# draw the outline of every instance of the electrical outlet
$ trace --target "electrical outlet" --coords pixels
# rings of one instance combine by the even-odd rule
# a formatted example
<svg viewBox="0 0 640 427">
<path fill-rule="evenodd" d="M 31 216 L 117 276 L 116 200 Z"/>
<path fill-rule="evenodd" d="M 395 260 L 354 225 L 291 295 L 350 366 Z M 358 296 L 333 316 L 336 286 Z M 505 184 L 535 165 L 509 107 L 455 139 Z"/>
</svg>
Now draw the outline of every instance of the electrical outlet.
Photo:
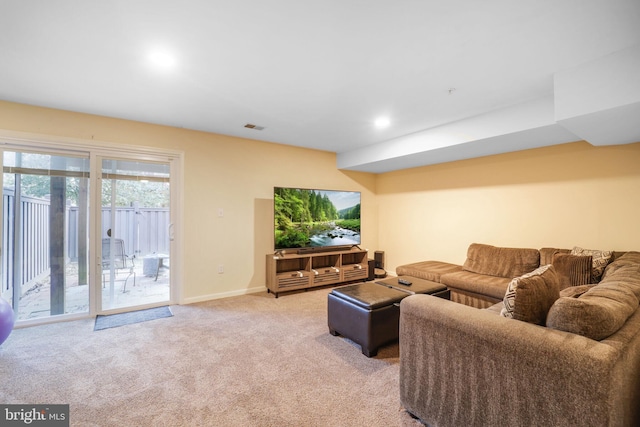
<svg viewBox="0 0 640 427">
<path fill-rule="evenodd" d="M 224 265 L 222 264 L 221 263 L 218 267 L 218 272 L 219 274 L 223 274 L 224 272 Z"/>
<path fill-rule="evenodd" d="M 224 209 L 222 208 L 218 208 L 218 217 L 223 217 L 224 215 Z"/>
</svg>

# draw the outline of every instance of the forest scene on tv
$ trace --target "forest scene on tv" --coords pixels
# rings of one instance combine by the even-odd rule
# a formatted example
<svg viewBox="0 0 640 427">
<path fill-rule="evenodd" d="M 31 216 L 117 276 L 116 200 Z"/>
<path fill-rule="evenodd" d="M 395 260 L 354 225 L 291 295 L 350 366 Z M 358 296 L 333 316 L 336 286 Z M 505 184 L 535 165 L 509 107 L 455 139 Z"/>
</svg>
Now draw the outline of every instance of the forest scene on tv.
<svg viewBox="0 0 640 427">
<path fill-rule="evenodd" d="M 329 246 L 356 245 L 360 244 L 360 193 L 356 192 L 312 190 L 287 188 L 274 188 L 275 249 L 299 248 L 315 246 Z"/>
</svg>

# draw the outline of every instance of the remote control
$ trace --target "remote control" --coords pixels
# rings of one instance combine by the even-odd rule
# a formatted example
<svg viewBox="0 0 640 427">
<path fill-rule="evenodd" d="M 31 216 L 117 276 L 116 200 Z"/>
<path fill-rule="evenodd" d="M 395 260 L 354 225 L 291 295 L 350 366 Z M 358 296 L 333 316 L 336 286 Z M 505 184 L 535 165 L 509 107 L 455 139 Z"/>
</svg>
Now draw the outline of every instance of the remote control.
<svg viewBox="0 0 640 427">
<path fill-rule="evenodd" d="M 411 281 L 404 279 L 398 279 L 398 283 L 406 286 L 410 286 L 412 283 Z"/>
</svg>

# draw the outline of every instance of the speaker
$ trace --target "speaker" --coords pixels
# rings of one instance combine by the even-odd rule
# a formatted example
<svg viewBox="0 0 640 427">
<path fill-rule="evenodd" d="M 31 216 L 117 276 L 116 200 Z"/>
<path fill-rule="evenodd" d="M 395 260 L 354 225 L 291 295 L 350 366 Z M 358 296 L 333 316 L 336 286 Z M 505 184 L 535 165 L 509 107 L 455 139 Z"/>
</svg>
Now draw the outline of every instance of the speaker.
<svg viewBox="0 0 640 427">
<path fill-rule="evenodd" d="M 384 269 L 384 251 L 375 251 L 374 254 L 374 263 L 375 267 L 374 274 L 375 278 L 383 278 L 387 276 L 387 274 L 385 270 Z"/>
<path fill-rule="evenodd" d="M 375 264 L 375 268 L 384 269 L 384 251 L 375 251 L 374 254 Z"/>
<path fill-rule="evenodd" d="M 375 274 L 375 260 L 373 259 L 368 259 L 368 281 L 374 281 L 376 277 Z"/>
</svg>

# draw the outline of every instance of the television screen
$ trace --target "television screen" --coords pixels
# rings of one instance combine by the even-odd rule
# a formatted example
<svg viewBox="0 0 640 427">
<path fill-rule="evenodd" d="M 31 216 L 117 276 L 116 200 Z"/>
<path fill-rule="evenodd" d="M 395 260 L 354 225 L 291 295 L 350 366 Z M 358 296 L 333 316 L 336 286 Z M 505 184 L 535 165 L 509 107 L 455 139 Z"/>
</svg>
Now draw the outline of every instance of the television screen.
<svg viewBox="0 0 640 427">
<path fill-rule="evenodd" d="M 340 246 L 352 246 L 361 244 L 360 225 L 360 214 L 361 192 L 356 192 L 292 188 L 274 187 L 275 250 L 298 248 Z"/>
</svg>

